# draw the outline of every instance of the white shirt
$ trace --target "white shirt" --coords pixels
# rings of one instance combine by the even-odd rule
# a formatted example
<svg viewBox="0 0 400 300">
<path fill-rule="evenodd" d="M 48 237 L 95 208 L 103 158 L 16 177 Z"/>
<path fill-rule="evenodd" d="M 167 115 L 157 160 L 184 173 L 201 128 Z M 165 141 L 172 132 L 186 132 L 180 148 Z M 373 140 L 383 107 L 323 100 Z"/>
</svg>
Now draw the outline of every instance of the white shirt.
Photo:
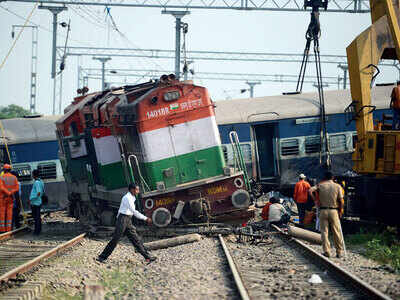
<svg viewBox="0 0 400 300">
<path fill-rule="evenodd" d="M 281 204 L 277 203 L 273 203 L 275 204 L 271 204 L 269 208 L 269 214 L 268 221 L 271 222 L 276 222 L 281 220 L 282 215 L 286 213 L 286 211 L 284 207 Z"/>
<path fill-rule="evenodd" d="M 136 197 L 129 192 L 123 196 L 117 216 L 120 214 L 122 214 L 130 216 L 134 215 L 137 218 L 141 220 L 146 221 L 147 219 L 148 218 L 135 209 L 135 205 Z"/>
</svg>

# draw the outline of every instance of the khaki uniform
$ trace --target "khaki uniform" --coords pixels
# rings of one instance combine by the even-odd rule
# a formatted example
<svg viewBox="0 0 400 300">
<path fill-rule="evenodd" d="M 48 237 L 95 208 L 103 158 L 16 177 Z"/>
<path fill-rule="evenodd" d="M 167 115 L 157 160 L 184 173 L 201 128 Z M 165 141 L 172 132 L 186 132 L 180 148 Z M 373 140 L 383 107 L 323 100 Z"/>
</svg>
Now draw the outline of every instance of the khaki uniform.
<svg viewBox="0 0 400 300">
<path fill-rule="evenodd" d="M 341 233 L 341 227 L 338 210 L 342 202 L 343 196 L 342 189 L 340 185 L 335 183 L 331 180 L 327 180 L 329 181 L 324 181 L 319 184 L 311 189 L 311 191 L 318 191 L 320 204 L 319 211 L 320 226 L 323 249 L 324 253 L 330 255 L 329 228 L 330 226 L 333 234 L 333 239 L 337 254 L 341 255 L 344 249 L 343 237 Z"/>
</svg>

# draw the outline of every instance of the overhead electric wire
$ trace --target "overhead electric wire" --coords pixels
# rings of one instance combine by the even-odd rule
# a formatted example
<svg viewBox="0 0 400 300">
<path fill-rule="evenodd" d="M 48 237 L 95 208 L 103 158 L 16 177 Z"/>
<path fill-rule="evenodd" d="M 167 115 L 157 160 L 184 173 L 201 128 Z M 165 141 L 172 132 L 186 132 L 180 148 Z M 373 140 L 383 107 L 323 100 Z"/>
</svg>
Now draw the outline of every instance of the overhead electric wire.
<svg viewBox="0 0 400 300">
<path fill-rule="evenodd" d="M 67 7 L 70 9 L 76 14 L 84 20 L 89 23 L 97 27 L 100 27 L 101 29 L 105 29 L 107 28 L 103 25 L 96 23 L 93 21 L 92 20 L 92 16 L 91 16 L 86 13 L 87 16 L 84 16 L 85 11 L 81 10 L 80 10 L 81 12 L 78 11 L 79 7 L 79 6 L 77 7 L 78 9 L 75 8 L 71 5 Z M 88 15 L 89 17 L 89 18 L 87 17 Z"/>
<path fill-rule="evenodd" d="M 1 70 L 8 58 L 12 52 L 16 44 L 25 28 L 29 22 L 29 21 L 37 7 L 39 3 L 36 3 L 32 9 L 30 13 L 26 19 L 24 24 L 21 28 L 16 38 L 17 39 L 14 39 L 13 43 L 9 50 L 4 59 L 0 65 L 0 70 Z"/>
<path fill-rule="evenodd" d="M 20 19 L 21 19 L 25 20 L 26 18 L 13 11 L 8 8 L 1 5 L 0 4 L 0 9 L 2 9 L 10 14 L 11 14 Z M 46 31 L 51 34 L 52 34 L 52 30 L 44 26 L 39 24 L 32 21 L 27 22 L 32 25 L 36 26 L 40 29 Z M 92 44 L 88 43 L 87 43 L 70 38 L 70 40 L 82 45 L 90 46 L 94 46 Z M 61 33 L 56 34 L 60 36 L 66 37 L 66 35 Z"/>
<path fill-rule="evenodd" d="M 140 47 L 136 45 L 132 42 L 130 40 L 118 27 L 113 17 L 110 12 L 110 9 L 107 7 L 106 6 L 107 16 L 109 16 L 112 24 L 113 29 L 118 33 L 121 39 L 124 43 L 129 44 L 132 48 L 132 46 L 136 48 L 140 51 L 144 51 Z M 154 65 L 161 71 L 165 71 L 165 69 L 160 65 L 154 61 L 148 58 L 147 58 L 149 62 L 150 62 Z M 145 74 L 134 83 L 136 83 L 142 79 L 143 78 L 144 78 L 151 74 L 150 73 L 146 74 Z M 143 67 L 143 64 L 140 60 L 139 62 Z"/>
</svg>

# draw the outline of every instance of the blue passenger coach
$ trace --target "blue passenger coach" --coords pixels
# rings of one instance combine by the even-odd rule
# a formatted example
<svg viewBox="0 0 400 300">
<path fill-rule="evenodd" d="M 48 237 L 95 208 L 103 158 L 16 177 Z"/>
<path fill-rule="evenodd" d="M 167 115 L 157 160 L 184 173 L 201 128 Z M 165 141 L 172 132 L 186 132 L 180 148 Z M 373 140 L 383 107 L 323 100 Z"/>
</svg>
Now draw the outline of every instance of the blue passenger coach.
<svg viewBox="0 0 400 300">
<path fill-rule="evenodd" d="M 10 163 L 10 158 L 14 170 L 18 172 L 18 178 L 21 184 L 22 198 L 24 207 L 27 208 L 27 202 L 33 181 L 32 171 L 37 168 L 45 184 L 46 193 L 48 194 L 50 202 L 46 208 L 55 208 L 61 203 L 65 203 L 66 199 L 66 187 L 61 166 L 58 157 L 58 151 L 59 147 L 56 138 L 55 129 L 56 131 L 55 122 L 60 116 L 39 116 L 35 117 L 19 118 L 1 120 L 4 130 L 4 137 L 1 131 L 0 146 L 0 163 Z M 6 148 L 7 143 L 9 155 Z"/>
<path fill-rule="evenodd" d="M 249 174 L 262 183 L 266 190 L 276 187 L 290 187 L 294 185 L 300 173 L 304 173 L 310 178 L 320 178 L 323 170 L 320 166 L 320 123 L 318 93 L 306 93 L 305 94 L 273 96 L 244 99 L 216 101 L 216 116 L 222 141 L 225 158 L 229 165 L 233 165 L 233 154 L 229 138 L 229 131 L 236 131 L 239 137 L 243 154 Z M 345 90 L 325 91 L 325 103 L 327 118 L 328 141 L 330 150 L 333 173 L 337 175 L 342 174 L 352 169 L 352 161 L 351 156 L 357 140 L 357 135 L 354 121 L 347 125 L 344 111 L 351 101 L 350 90 Z M 373 113 L 375 119 L 382 119 L 382 114 L 389 114 L 390 95 L 393 86 L 373 87 L 372 94 L 372 104 L 377 107 Z"/>
</svg>

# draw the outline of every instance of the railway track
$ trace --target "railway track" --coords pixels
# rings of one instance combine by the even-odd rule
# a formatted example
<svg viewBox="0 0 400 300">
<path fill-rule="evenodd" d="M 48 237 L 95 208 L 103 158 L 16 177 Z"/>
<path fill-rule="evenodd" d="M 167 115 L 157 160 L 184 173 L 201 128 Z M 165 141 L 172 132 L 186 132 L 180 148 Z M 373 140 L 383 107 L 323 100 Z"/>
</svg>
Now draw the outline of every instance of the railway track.
<svg viewBox="0 0 400 300">
<path fill-rule="evenodd" d="M 269 242 L 263 247 L 238 244 L 227 245 L 220 234 L 219 239 L 233 276 L 240 299 L 263 299 L 267 298 L 290 299 L 303 298 L 344 299 L 392 299 L 359 278 L 348 272 L 300 241 L 291 237 L 276 226 L 271 234 Z M 308 280 L 313 274 L 317 275 L 322 279 L 322 283 L 309 283 Z"/>
<path fill-rule="evenodd" d="M 65 241 L 61 238 L 62 242 L 53 240 L 40 240 L 40 237 L 33 237 L 27 234 L 30 230 L 26 227 L 0 235 L 0 284 L 16 278 L 19 275 L 30 270 L 45 259 L 55 255 L 70 247 L 74 246 L 84 238 L 86 234 L 81 234 Z"/>
</svg>

